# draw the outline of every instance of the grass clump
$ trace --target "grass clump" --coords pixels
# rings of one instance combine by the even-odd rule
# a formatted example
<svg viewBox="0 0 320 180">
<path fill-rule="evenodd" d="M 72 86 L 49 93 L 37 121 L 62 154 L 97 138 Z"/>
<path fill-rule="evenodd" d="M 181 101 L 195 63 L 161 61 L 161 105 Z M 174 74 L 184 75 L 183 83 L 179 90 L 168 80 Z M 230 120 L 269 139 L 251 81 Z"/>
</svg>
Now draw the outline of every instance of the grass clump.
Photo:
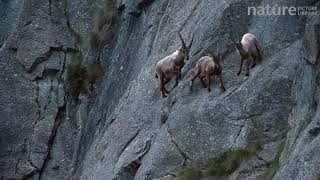
<svg viewBox="0 0 320 180">
<path fill-rule="evenodd" d="M 114 33 L 112 27 L 105 29 L 98 32 L 92 32 L 88 33 L 88 37 L 87 38 L 89 46 L 93 49 L 98 50 L 103 46 L 110 43 L 112 40 L 114 36 Z"/>
<path fill-rule="evenodd" d="M 207 175 L 212 176 L 223 176 L 228 175 L 235 171 L 243 160 L 251 156 L 256 155 L 259 151 L 263 150 L 261 145 L 255 145 L 254 147 L 246 148 L 248 149 L 243 149 L 229 150 L 225 152 L 214 158 L 210 159 L 208 164 L 206 170 Z"/>
<path fill-rule="evenodd" d="M 107 0 L 103 8 L 100 9 L 97 14 L 95 19 L 96 25 L 99 31 L 100 30 L 102 29 L 104 25 L 112 25 L 116 23 L 118 21 L 119 13 L 120 12 L 117 6 L 111 0 Z"/>
<path fill-rule="evenodd" d="M 91 48 L 95 49 L 99 49 L 100 48 L 102 44 L 101 39 L 98 33 L 94 32 L 90 32 L 88 35 L 88 42 Z"/>
<path fill-rule="evenodd" d="M 103 69 L 101 65 L 96 59 L 92 59 L 87 66 L 86 71 L 87 69 L 87 74 L 88 80 L 90 84 L 93 84 L 98 81 L 102 81 L 101 80 L 103 76 Z"/>
<path fill-rule="evenodd" d="M 197 166 L 192 166 L 194 167 L 185 168 L 180 171 L 178 175 L 179 179 L 182 180 L 200 180 L 202 176 L 202 172 L 201 168 Z"/>
<path fill-rule="evenodd" d="M 81 34 L 80 33 L 76 31 L 75 31 L 70 25 L 69 30 L 71 34 L 74 38 L 75 42 L 76 43 L 80 45 L 81 45 L 83 40 Z"/>
<path fill-rule="evenodd" d="M 68 91 L 70 95 L 73 99 L 77 100 L 81 91 L 84 87 L 85 75 L 86 74 L 84 69 L 82 67 L 81 69 L 82 57 L 81 53 L 74 53 L 72 56 L 71 61 L 67 66 L 67 70 L 66 79 L 68 83 Z"/>
<path fill-rule="evenodd" d="M 282 141 L 284 142 L 281 142 L 278 148 L 278 151 L 274 161 L 273 161 L 268 169 L 260 178 L 263 179 L 268 180 L 272 180 L 274 176 L 278 170 L 280 166 L 280 159 L 281 155 L 284 150 L 285 146 L 285 140 Z"/>
<path fill-rule="evenodd" d="M 222 176 L 230 174 L 235 171 L 240 164 L 242 160 L 250 156 L 250 152 L 248 150 L 244 149 L 240 149 L 238 150 L 229 150 L 210 160 L 206 169 L 207 174 L 210 176 Z"/>
<path fill-rule="evenodd" d="M 208 164 L 202 167 L 196 166 L 191 167 L 182 169 L 178 174 L 178 177 L 182 180 L 199 180 L 202 176 L 215 177 L 220 177 L 228 175 L 234 172 L 239 166 L 243 160 L 252 156 L 255 155 L 262 150 L 262 146 L 260 145 L 255 145 L 255 146 L 244 149 L 242 149 L 228 150 L 217 156 L 209 160 Z"/>
</svg>

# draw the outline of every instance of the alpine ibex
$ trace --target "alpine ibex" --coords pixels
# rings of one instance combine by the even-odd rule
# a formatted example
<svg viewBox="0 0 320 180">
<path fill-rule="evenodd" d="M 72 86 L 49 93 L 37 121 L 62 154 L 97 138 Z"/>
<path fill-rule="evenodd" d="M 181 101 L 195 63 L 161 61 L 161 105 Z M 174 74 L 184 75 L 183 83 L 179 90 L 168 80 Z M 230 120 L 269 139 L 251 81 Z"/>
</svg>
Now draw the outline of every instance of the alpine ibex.
<svg viewBox="0 0 320 180">
<path fill-rule="evenodd" d="M 220 87 L 222 91 L 225 91 L 225 89 L 222 78 L 222 69 L 223 71 L 220 61 L 221 63 L 221 56 L 219 53 L 217 56 L 213 54 L 209 54 L 209 55 L 201 57 L 198 61 L 196 65 L 196 69 L 190 80 L 190 90 L 192 90 L 193 81 L 194 81 L 198 76 L 200 80 L 204 87 L 204 88 L 208 88 L 208 91 L 211 92 L 211 87 L 210 89 L 211 81 L 211 76 L 217 75 L 218 77 L 219 75 L 220 83 Z M 204 79 L 205 77 L 208 82 L 208 84 L 205 83 Z"/>
<path fill-rule="evenodd" d="M 180 78 L 181 80 L 181 70 L 185 64 L 189 59 L 189 52 L 193 42 L 193 36 L 192 35 L 192 39 L 189 45 L 187 46 L 180 33 L 178 33 L 180 40 L 181 40 L 182 46 L 177 50 L 175 52 L 159 61 L 156 65 L 156 71 L 155 76 L 160 82 L 160 90 L 161 96 L 166 97 L 166 93 L 167 94 L 171 93 L 165 87 L 166 84 L 171 81 L 171 80 L 174 76 L 176 81 L 174 88 L 178 85 L 179 81 Z"/>
<path fill-rule="evenodd" d="M 247 65 L 246 63 L 247 69 L 246 77 L 247 76 L 249 76 L 250 65 L 251 63 L 251 68 L 254 68 L 257 63 L 257 60 L 261 60 L 262 59 L 261 54 L 261 50 L 257 40 L 256 41 L 256 37 L 252 34 L 248 33 L 242 37 L 241 41 L 234 42 L 236 48 L 241 57 L 240 68 L 237 74 L 238 76 L 241 74 L 243 62 L 245 60 L 247 60 Z"/>
</svg>

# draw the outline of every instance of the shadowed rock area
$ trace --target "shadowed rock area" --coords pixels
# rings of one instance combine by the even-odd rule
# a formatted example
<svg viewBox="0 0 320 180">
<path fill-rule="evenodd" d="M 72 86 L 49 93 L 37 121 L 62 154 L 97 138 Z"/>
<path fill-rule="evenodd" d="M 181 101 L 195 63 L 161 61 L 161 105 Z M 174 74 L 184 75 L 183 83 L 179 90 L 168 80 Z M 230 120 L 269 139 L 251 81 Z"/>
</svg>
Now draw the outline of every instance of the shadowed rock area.
<svg viewBox="0 0 320 180">
<path fill-rule="evenodd" d="M 116 6 L 122 8 L 113 30 L 112 42 L 98 49 L 90 48 L 86 40 L 95 29 L 98 11 L 106 6 L 103 1 L 87 0 L 82 1 L 60 0 L 39 1 L 33 0 L 0 0 L 0 179 L 54 179 L 159 180 L 179 179 L 178 173 L 182 168 L 206 164 L 210 159 L 230 149 L 246 148 L 258 144 L 263 148 L 257 155 L 242 161 L 235 171 L 217 179 L 272 179 L 276 180 L 295 179 L 316 179 L 320 177 L 320 110 L 318 105 L 320 100 L 320 12 L 312 16 L 248 16 L 248 7 L 269 6 L 315 6 L 319 9 L 319 1 L 311 0 L 241 0 L 223 1 L 201 0 L 157 0 L 153 2 L 121 0 L 115 1 Z M 154 76 L 156 62 L 175 51 L 181 44 L 178 33 L 179 31 L 188 43 L 195 34 L 189 62 L 182 69 L 182 81 L 171 92 L 167 98 L 160 97 L 159 82 Z M 103 80 L 80 92 L 78 101 L 69 96 L 66 71 L 74 53 L 80 53 L 84 56 L 83 67 L 94 57 L 100 62 L 104 71 Z M 220 92 L 218 78 L 212 82 L 212 93 L 203 88 L 199 80 L 195 80 L 193 92 L 189 90 L 189 79 L 199 58 L 207 52 L 224 52 L 223 75 L 226 91 Z M 254 33 L 263 49 L 263 61 L 250 71 L 250 76 L 237 75 L 240 57 L 230 43 L 247 32 Z M 131 15 L 138 10 L 139 16 Z M 203 175 L 204 180 L 212 178 Z M 168 86 L 173 87 L 174 81 Z M 141 4 L 147 4 L 143 9 Z"/>
</svg>

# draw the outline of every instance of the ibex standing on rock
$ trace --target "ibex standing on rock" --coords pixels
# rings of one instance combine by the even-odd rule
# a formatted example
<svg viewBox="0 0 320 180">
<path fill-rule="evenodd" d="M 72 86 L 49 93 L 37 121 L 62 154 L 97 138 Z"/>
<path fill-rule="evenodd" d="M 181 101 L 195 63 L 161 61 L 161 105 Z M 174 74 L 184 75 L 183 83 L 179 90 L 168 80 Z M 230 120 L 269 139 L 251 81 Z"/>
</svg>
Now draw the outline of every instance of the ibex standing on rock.
<svg viewBox="0 0 320 180">
<path fill-rule="evenodd" d="M 180 78 L 181 80 L 181 70 L 185 64 L 188 59 L 189 61 L 189 52 L 193 42 L 193 35 L 191 41 L 188 47 L 179 32 L 180 41 L 181 39 L 182 46 L 172 54 L 166 57 L 159 61 L 156 65 L 156 72 L 155 77 L 159 79 L 160 83 L 160 92 L 163 97 L 166 97 L 166 93 L 167 94 L 171 93 L 165 87 L 166 84 L 171 81 L 171 80 L 174 76 L 176 81 L 174 88 L 178 85 L 179 81 Z"/>
<path fill-rule="evenodd" d="M 193 81 L 194 81 L 198 76 L 200 80 L 204 87 L 204 88 L 208 88 L 208 91 L 211 92 L 211 87 L 210 89 L 211 81 L 211 76 L 217 75 L 218 77 L 219 75 L 220 83 L 220 87 L 222 91 L 225 91 L 225 89 L 222 78 L 222 67 L 220 61 L 221 63 L 221 56 L 218 54 L 217 56 L 213 54 L 214 55 L 210 54 L 207 56 L 201 57 L 198 61 L 196 65 L 196 69 L 194 73 L 191 78 L 190 83 L 190 90 L 192 90 Z M 204 80 L 205 77 L 208 82 L 208 85 Z"/>
<path fill-rule="evenodd" d="M 256 66 L 257 60 L 262 60 L 260 47 L 257 41 L 255 36 L 252 34 L 248 33 L 243 36 L 241 41 L 234 42 L 235 45 L 237 50 L 241 57 L 240 68 L 237 74 L 238 76 L 241 74 L 243 62 L 245 60 L 247 60 L 247 65 L 246 63 L 247 69 L 246 76 L 249 76 L 250 64 L 252 69 L 254 67 Z"/>
</svg>

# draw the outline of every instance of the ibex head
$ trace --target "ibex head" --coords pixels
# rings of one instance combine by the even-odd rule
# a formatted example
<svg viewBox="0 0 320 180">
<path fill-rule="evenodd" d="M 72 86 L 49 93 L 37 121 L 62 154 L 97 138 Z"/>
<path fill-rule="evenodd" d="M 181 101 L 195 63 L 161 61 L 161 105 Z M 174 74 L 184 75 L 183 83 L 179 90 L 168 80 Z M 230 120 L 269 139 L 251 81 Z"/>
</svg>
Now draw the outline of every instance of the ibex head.
<svg viewBox="0 0 320 180">
<path fill-rule="evenodd" d="M 239 40 L 235 41 L 233 41 L 233 43 L 237 49 L 240 49 L 242 46 L 241 41 Z"/>
<path fill-rule="evenodd" d="M 181 41 L 182 45 L 179 49 L 179 50 L 182 55 L 182 56 L 186 57 L 183 59 L 188 60 L 189 60 L 189 55 L 190 49 L 193 43 L 194 34 L 193 34 L 190 44 L 187 46 L 185 42 L 180 33 L 178 33 Z"/>
<path fill-rule="evenodd" d="M 219 52 L 216 56 L 213 52 L 211 55 L 214 62 L 218 67 L 221 71 L 222 67 L 221 62 L 222 60 L 222 56 Z"/>
<path fill-rule="evenodd" d="M 236 36 L 237 40 L 233 40 L 232 39 L 233 43 L 237 49 L 240 49 L 242 46 L 239 34 L 237 33 L 239 32 L 236 32 L 237 38 Z"/>
</svg>

